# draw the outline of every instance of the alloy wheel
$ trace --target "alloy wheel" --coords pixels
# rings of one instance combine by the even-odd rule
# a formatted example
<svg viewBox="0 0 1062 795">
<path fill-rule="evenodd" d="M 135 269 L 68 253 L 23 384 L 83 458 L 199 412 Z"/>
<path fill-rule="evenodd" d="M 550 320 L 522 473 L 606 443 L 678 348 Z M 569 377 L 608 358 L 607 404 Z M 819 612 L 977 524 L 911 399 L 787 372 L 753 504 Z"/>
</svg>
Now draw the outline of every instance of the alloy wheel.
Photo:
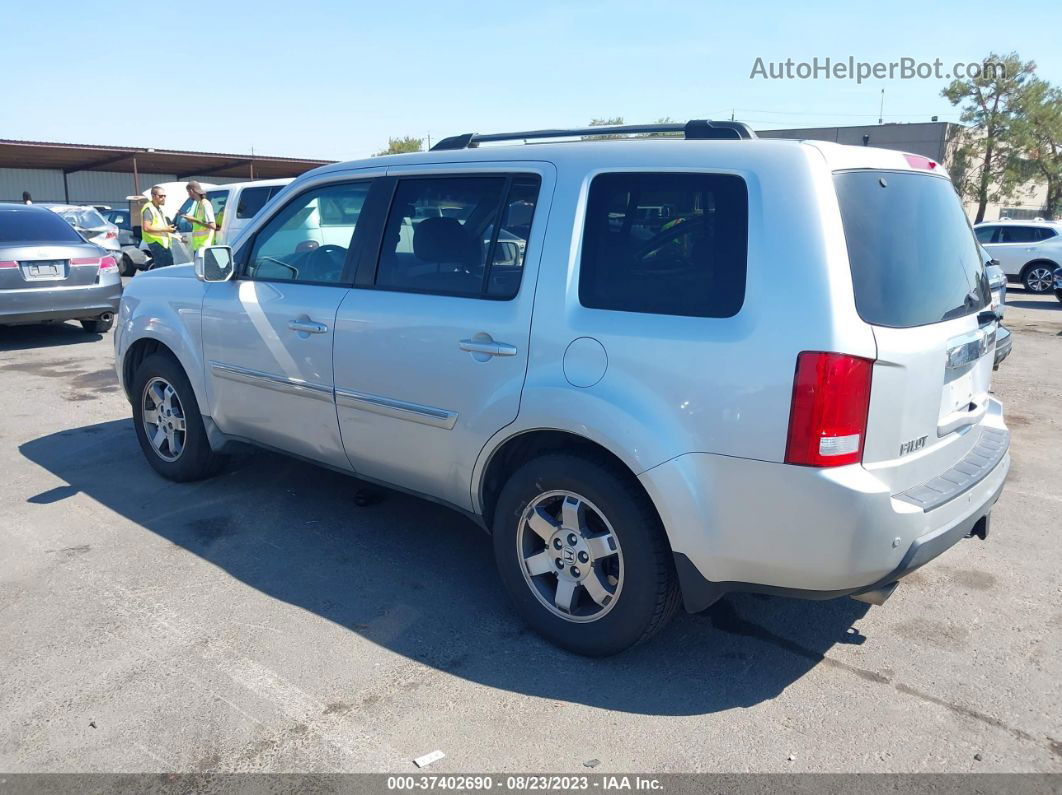
<svg viewBox="0 0 1062 795">
<path fill-rule="evenodd" d="M 142 398 L 142 422 L 148 440 L 156 454 L 164 461 L 173 462 L 180 457 L 185 447 L 186 437 L 186 420 L 184 410 L 177 393 L 170 383 L 160 377 L 154 377 L 146 384 Z"/>
<path fill-rule="evenodd" d="M 532 500 L 519 520 L 516 543 L 525 581 L 538 601 L 552 613 L 568 621 L 586 623 L 599 620 L 615 606 L 622 588 L 624 571 L 623 556 L 617 538 L 604 514 L 590 501 L 570 491 L 557 490 L 544 493 Z"/>
</svg>

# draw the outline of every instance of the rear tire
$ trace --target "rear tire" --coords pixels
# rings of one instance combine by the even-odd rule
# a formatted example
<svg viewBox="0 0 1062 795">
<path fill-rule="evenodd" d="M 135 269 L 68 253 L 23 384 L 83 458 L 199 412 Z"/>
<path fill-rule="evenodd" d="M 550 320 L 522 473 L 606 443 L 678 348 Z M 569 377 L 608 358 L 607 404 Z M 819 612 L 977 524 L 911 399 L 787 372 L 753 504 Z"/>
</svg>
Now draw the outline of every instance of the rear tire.
<svg viewBox="0 0 1062 795">
<path fill-rule="evenodd" d="M 542 636 L 564 649 L 591 657 L 615 654 L 652 637 L 666 625 L 680 604 L 672 555 L 661 522 L 647 496 L 630 473 L 600 456 L 552 453 L 531 460 L 513 473 L 499 495 L 493 523 L 493 545 L 499 573 L 516 611 Z"/>
<path fill-rule="evenodd" d="M 1024 286 L 1027 291 L 1034 294 L 1043 294 L 1048 292 L 1053 288 L 1054 282 L 1053 273 L 1056 267 L 1049 262 L 1034 262 L 1026 266 L 1022 273 L 1021 279 Z"/>
<path fill-rule="evenodd" d="M 199 480 L 216 474 L 226 459 L 212 451 L 193 390 L 184 371 L 172 356 L 157 352 L 145 358 L 138 368 L 132 382 L 133 421 L 139 443 L 149 463 L 162 477 L 179 482 Z"/>
<path fill-rule="evenodd" d="M 113 316 L 106 319 L 101 319 L 83 320 L 79 321 L 85 331 L 91 333 L 96 333 L 100 334 L 105 333 L 111 329 L 113 325 Z"/>
</svg>

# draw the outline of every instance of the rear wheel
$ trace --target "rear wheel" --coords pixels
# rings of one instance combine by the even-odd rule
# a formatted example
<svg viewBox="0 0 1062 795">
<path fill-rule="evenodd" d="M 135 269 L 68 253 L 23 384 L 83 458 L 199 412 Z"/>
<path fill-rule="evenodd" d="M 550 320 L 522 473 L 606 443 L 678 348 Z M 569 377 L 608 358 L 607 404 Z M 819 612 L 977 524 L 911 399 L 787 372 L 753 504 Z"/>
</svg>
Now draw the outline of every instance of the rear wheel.
<svg viewBox="0 0 1062 795">
<path fill-rule="evenodd" d="M 516 610 L 533 628 L 553 643 L 577 653 L 598 657 L 617 653 L 656 634 L 674 614 L 680 600 L 671 555 L 660 521 L 648 499 L 630 474 L 604 459 L 563 454 L 550 454 L 531 460 L 512 475 L 499 496 L 493 527 L 494 553 L 501 577 Z"/>
<path fill-rule="evenodd" d="M 1038 262 L 1028 265 L 1023 272 L 1022 281 L 1027 291 L 1037 294 L 1042 294 L 1051 290 L 1054 285 L 1053 273 L 1055 268 L 1049 263 Z"/>
<path fill-rule="evenodd" d="M 137 370 L 132 387 L 134 424 L 139 443 L 151 466 L 163 477 L 180 482 L 202 479 L 216 473 L 225 460 L 211 450 L 202 418 L 191 385 L 179 364 L 169 355 L 157 353 L 146 357 Z"/>
<path fill-rule="evenodd" d="M 85 331 L 92 333 L 104 333 L 110 330 L 113 325 L 113 315 L 108 315 L 104 317 L 88 320 L 83 320 L 79 321 Z"/>
</svg>

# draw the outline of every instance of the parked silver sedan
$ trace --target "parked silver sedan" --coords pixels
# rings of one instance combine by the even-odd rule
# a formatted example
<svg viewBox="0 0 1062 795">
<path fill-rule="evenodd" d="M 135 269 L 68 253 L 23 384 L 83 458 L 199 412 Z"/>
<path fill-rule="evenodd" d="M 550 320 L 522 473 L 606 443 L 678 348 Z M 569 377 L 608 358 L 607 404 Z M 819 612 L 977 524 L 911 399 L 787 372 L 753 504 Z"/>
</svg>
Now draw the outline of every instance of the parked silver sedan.
<svg viewBox="0 0 1062 795">
<path fill-rule="evenodd" d="M 121 298 L 122 284 L 115 258 L 104 249 L 87 241 L 59 215 L 39 206 L 0 203 L 0 325 L 39 323 L 77 319 L 88 332 L 101 333 L 110 329 Z"/>
</svg>

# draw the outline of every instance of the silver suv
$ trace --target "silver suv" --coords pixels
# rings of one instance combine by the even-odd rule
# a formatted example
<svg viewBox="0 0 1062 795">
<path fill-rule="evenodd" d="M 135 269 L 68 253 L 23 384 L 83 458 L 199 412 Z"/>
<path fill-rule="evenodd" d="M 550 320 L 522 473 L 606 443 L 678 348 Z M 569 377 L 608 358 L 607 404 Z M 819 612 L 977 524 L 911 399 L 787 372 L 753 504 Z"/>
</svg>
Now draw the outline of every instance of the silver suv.
<svg viewBox="0 0 1062 795">
<path fill-rule="evenodd" d="M 569 650 L 594 655 L 615 653 L 660 631 L 680 603 L 699 612 L 729 591 L 759 591 L 818 599 L 849 595 L 880 604 L 900 579 L 966 536 L 986 537 L 990 512 L 1009 470 L 1009 434 L 990 391 L 996 327 L 981 255 L 951 183 L 936 162 L 900 152 L 813 142 L 756 139 L 743 124 L 696 123 L 448 138 L 428 152 L 331 165 L 306 173 L 276 196 L 230 246 L 211 247 L 195 263 L 140 275 L 125 291 L 116 339 L 117 371 L 132 405 L 136 434 L 151 465 L 165 477 L 183 482 L 215 473 L 230 441 L 247 441 L 440 502 L 467 514 L 491 533 L 500 577 L 517 611 L 544 636 Z M 651 135 L 639 140 L 578 140 L 603 133 Z M 575 142 L 516 144 L 566 136 Z"/>
</svg>

